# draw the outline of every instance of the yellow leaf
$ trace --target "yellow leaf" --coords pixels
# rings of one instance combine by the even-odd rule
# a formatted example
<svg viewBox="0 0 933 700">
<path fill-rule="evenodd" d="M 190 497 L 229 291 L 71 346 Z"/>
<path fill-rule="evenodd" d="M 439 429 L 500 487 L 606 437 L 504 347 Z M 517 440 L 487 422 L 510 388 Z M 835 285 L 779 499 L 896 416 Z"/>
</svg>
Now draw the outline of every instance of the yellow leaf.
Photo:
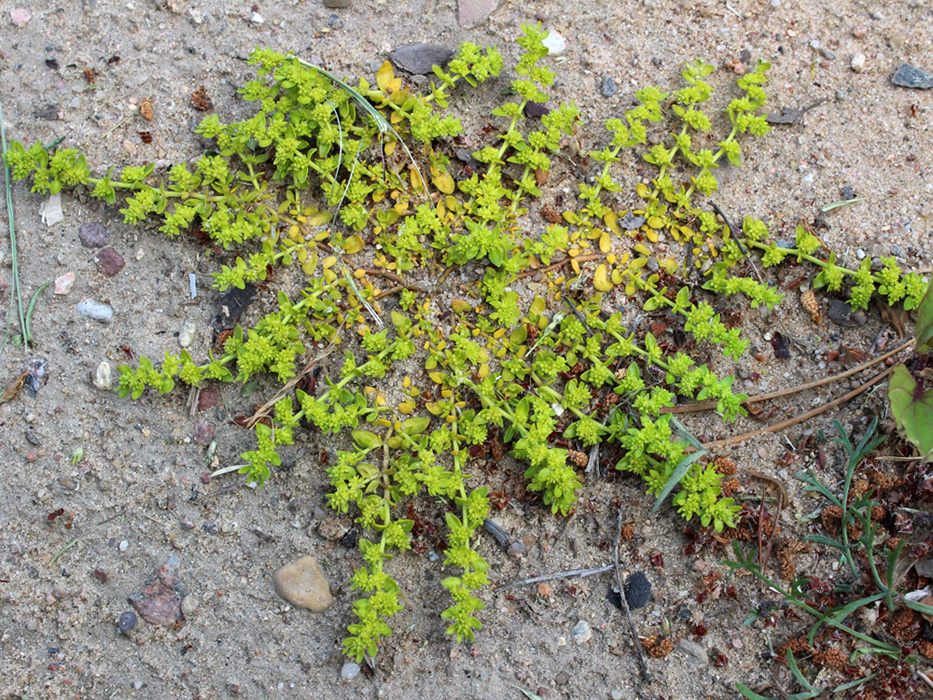
<svg viewBox="0 0 933 700">
<path fill-rule="evenodd" d="M 393 112 L 390 117 L 390 123 L 396 124 L 404 120 L 405 116 L 402 112 Z"/>
<path fill-rule="evenodd" d="M 650 227 L 656 229 L 663 227 L 664 221 L 661 217 L 655 215 L 648 217 L 647 222 Z"/>
<path fill-rule="evenodd" d="M 639 269 L 645 267 L 648 261 L 648 259 L 644 257 L 640 257 L 633 260 L 629 263 L 629 269 Z"/>
<path fill-rule="evenodd" d="M 319 226 L 325 224 L 331 220 L 331 213 L 327 211 L 319 212 L 313 216 L 309 217 L 307 222 L 309 226 Z"/>
<path fill-rule="evenodd" d="M 419 172 L 414 168 L 410 168 L 410 179 L 413 190 L 418 190 L 423 189 L 423 185 Z"/>
<path fill-rule="evenodd" d="M 406 402 L 401 402 L 398 406 L 398 411 L 404 415 L 411 413 L 414 407 L 410 404 Z"/>
<path fill-rule="evenodd" d="M 298 261 L 303 264 L 307 261 L 308 255 L 308 250 L 305 248 L 303 248 L 298 251 L 297 256 Z"/>
<path fill-rule="evenodd" d="M 327 269 L 323 271 L 323 275 L 324 279 L 327 284 L 333 284 L 337 279 L 337 275 L 331 269 Z"/>
<path fill-rule="evenodd" d="M 390 83 L 395 78 L 393 67 L 389 61 L 385 61 L 377 72 L 377 84 L 380 90 L 384 92 L 386 91 Z"/>
<path fill-rule="evenodd" d="M 490 369 L 488 363 L 484 363 L 479 366 L 478 375 L 481 379 L 486 377 L 489 373 Z"/>
<path fill-rule="evenodd" d="M 600 291 L 610 291 L 613 287 L 613 285 L 608 278 L 608 267 L 604 264 L 600 264 L 597 268 L 594 274 L 594 287 Z"/>
<path fill-rule="evenodd" d="M 471 312 L 473 308 L 471 304 L 462 300 L 456 299 L 451 302 L 451 306 L 454 313 L 461 314 L 465 314 Z"/>
<path fill-rule="evenodd" d="M 568 223 L 573 224 L 577 224 L 579 220 L 577 216 L 574 212 L 564 212 L 563 217 Z"/>
<path fill-rule="evenodd" d="M 323 260 L 322 266 L 326 270 L 332 267 L 336 264 L 337 260 L 336 256 L 329 256 Z"/>
<path fill-rule="evenodd" d="M 344 243 L 344 251 L 349 254 L 354 254 L 362 250 L 364 243 L 362 238 L 358 235 L 353 235 L 346 239 Z"/>
<path fill-rule="evenodd" d="M 446 194 L 452 194 L 455 189 L 455 183 L 452 177 L 449 173 L 444 172 L 433 179 L 434 184 L 441 193 Z"/>
<path fill-rule="evenodd" d="M 395 152 L 397 145 L 397 141 L 390 141 L 385 144 L 384 148 L 384 152 L 386 156 L 391 156 Z"/>
<path fill-rule="evenodd" d="M 634 250 L 639 253 L 645 256 L 650 256 L 652 251 L 644 245 L 639 243 L 634 246 Z"/>
<path fill-rule="evenodd" d="M 614 269 L 611 275 L 611 279 L 613 283 L 617 285 L 622 283 L 626 274 L 622 270 L 618 269 Z"/>
<path fill-rule="evenodd" d="M 636 187 L 636 191 L 639 197 L 646 199 L 649 195 L 649 191 L 647 187 L 644 183 L 638 183 Z"/>
<path fill-rule="evenodd" d="M 316 269 L 316 265 L 311 263 L 305 262 L 301 267 L 303 273 L 310 277 L 313 275 Z"/>
<path fill-rule="evenodd" d="M 442 384 L 444 380 L 444 374 L 440 372 L 429 372 L 429 376 L 432 381 L 437 384 Z"/>
<path fill-rule="evenodd" d="M 600 237 L 599 242 L 599 247 L 601 252 L 605 254 L 611 250 L 611 239 L 609 234 L 604 231 Z"/>
<path fill-rule="evenodd" d="M 634 294 L 636 290 L 635 284 L 631 282 L 626 283 L 625 294 L 630 296 Z"/>
<path fill-rule="evenodd" d="M 577 260 L 572 258 L 571 262 L 571 266 L 574 271 L 577 275 L 581 274 L 581 271 L 580 266 Z"/>
<path fill-rule="evenodd" d="M 650 242 L 656 243 L 659 239 L 659 235 L 657 229 L 650 229 L 646 232 L 646 236 Z"/>
<path fill-rule="evenodd" d="M 390 93 L 394 93 L 400 90 L 402 82 L 400 77 L 392 80 L 387 84 L 386 88 Z M 404 97 L 407 99 L 407 96 Z M 404 98 L 402 101 L 404 102 Z"/>
<path fill-rule="evenodd" d="M 603 219 L 607 227 L 614 233 L 621 236 L 621 230 L 618 224 L 618 215 L 610 210 L 604 215 Z"/>
</svg>

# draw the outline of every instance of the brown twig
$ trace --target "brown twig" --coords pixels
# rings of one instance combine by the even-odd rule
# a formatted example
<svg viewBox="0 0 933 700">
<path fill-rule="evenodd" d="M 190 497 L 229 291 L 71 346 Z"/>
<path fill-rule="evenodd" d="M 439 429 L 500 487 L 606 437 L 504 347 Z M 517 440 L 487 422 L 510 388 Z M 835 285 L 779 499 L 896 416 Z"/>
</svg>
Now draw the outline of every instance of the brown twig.
<svg viewBox="0 0 933 700">
<path fill-rule="evenodd" d="M 750 397 L 742 404 L 748 404 L 760 402 L 791 395 L 832 383 L 856 374 L 897 354 L 909 348 L 914 343 L 913 339 L 885 354 L 863 364 L 839 374 L 830 376 L 810 383 L 782 390 Z M 664 408 L 663 413 L 682 413 L 695 412 L 715 409 L 718 404 L 717 400 Z"/>
<path fill-rule="evenodd" d="M 721 440 L 703 444 L 703 448 L 711 450 L 742 442 L 785 429 L 823 413 L 850 400 L 885 378 L 892 372 L 893 368 L 888 368 L 857 388 L 843 396 L 825 405 L 768 427 Z"/>
<path fill-rule="evenodd" d="M 393 281 L 402 287 L 408 289 L 422 293 L 428 293 L 428 290 L 418 285 L 412 284 L 397 274 L 387 271 L 377 269 L 367 268 L 362 271 L 369 275 L 379 276 Z"/>
<path fill-rule="evenodd" d="M 404 285 L 398 285 L 386 290 L 384 290 L 370 299 L 374 302 L 403 290 L 411 287 L 407 287 Z"/>
<path fill-rule="evenodd" d="M 645 679 L 649 684 L 653 681 L 648 667 L 643 648 L 639 639 L 631 614 L 622 577 L 619 553 L 621 537 L 623 515 L 620 507 L 617 519 L 617 527 L 614 550 L 614 566 L 616 582 L 619 589 L 620 604 L 625 614 L 633 641 L 637 651 L 641 669 Z"/>
</svg>

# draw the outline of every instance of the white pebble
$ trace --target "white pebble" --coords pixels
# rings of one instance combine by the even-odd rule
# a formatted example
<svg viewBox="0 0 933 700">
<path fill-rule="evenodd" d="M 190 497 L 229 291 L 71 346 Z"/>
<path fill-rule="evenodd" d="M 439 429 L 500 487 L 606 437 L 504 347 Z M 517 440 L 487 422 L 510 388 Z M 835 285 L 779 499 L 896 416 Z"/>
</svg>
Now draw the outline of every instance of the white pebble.
<svg viewBox="0 0 933 700">
<path fill-rule="evenodd" d="M 265 21 L 263 16 L 257 12 L 253 12 L 250 17 L 250 21 L 255 24 L 262 25 Z"/>
<path fill-rule="evenodd" d="M 130 155 L 136 155 L 137 151 L 137 147 L 131 140 L 125 139 L 122 143 L 122 147 L 125 152 Z"/>
<path fill-rule="evenodd" d="M 856 73 L 860 73 L 864 71 L 866 67 L 866 62 L 867 60 L 865 54 L 861 53 L 856 53 L 852 58 L 850 64 L 851 69 Z"/>
<path fill-rule="evenodd" d="M 121 541 L 119 545 L 119 551 L 124 552 L 128 549 L 129 545 L 128 541 L 124 540 L 122 541 Z"/>
<path fill-rule="evenodd" d="M 102 322 L 106 322 L 110 321 L 114 313 L 113 309 L 105 304 L 103 304 L 92 299 L 87 299 L 78 303 L 75 308 L 82 317 Z"/>
<path fill-rule="evenodd" d="M 549 30 L 549 34 L 542 42 L 544 46 L 548 49 L 550 55 L 556 55 L 562 53 L 566 48 L 566 40 L 555 30 Z"/>
<path fill-rule="evenodd" d="M 187 321 L 183 327 L 179 334 L 179 345 L 183 348 L 189 348 L 195 338 L 197 331 L 197 325 L 192 321 Z"/>
<path fill-rule="evenodd" d="M 95 372 L 93 383 L 96 388 L 105 391 L 109 391 L 112 387 L 112 376 L 110 364 L 106 361 L 102 361 Z"/>
<path fill-rule="evenodd" d="M 591 640 L 592 634 L 591 628 L 589 624 L 586 620 L 580 620 L 574 627 L 571 632 L 571 635 L 577 645 L 581 645 Z"/>
<path fill-rule="evenodd" d="M 345 662 L 341 670 L 341 678 L 348 681 L 356 677 L 362 668 L 357 664 L 352 662 Z"/>
</svg>

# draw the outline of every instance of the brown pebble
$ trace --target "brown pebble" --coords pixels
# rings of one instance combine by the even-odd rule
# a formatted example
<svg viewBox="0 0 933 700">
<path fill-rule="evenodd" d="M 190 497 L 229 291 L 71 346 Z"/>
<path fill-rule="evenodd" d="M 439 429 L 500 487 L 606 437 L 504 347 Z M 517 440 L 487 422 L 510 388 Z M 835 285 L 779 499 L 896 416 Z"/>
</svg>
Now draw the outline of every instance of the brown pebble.
<svg viewBox="0 0 933 700">
<path fill-rule="evenodd" d="M 113 248 L 109 246 L 100 250 L 97 256 L 97 266 L 100 273 L 108 277 L 112 277 L 118 274 L 125 266 L 125 259 Z"/>
<path fill-rule="evenodd" d="M 100 582 L 105 583 L 108 581 L 108 574 L 103 570 L 99 568 L 94 568 L 93 573 L 94 577 Z"/>
<path fill-rule="evenodd" d="M 853 36 L 858 39 L 861 39 L 865 37 L 868 31 L 866 25 L 857 25 L 853 30 Z"/>
<path fill-rule="evenodd" d="M 217 387 L 209 386 L 202 389 L 198 398 L 198 411 L 202 412 L 218 404 L 220 399 L 220 391 Z"/>
<path fill-rule="evenodd" d="M 277 593 L 288 602 L 293 605 L 307 609 L 313 612 L 321 612 L 327 609 L 334 601 L 329 589 L 329 584 L 316 559 L 310 556 L 304 556 L 280 567 L 273 575 L 273 580 Z"/>
<path fill-rule="evenodd" d="M 341 517 L 337 518 L 328 518 L 323 520 L 318 526 L 318 534 L 325 539 L 333 541 L 340 540 L 350 531 L 353 526 L 353 521 L 347 517 Z"/>
<path fill-rule="evenodd" d="M 154 116 L 154 110 L 151 101 L 148 99 L 143 99 L 139 107 L 139 111 L 141 116 L 148 121 L 153 120 Z"/>
</svg>

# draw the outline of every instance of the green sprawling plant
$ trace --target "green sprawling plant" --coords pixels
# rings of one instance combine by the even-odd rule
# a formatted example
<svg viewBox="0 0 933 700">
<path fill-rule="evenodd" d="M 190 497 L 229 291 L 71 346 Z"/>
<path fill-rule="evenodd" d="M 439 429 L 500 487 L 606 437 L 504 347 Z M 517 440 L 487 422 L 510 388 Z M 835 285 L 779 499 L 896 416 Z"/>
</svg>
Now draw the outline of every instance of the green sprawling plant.
<svg viewBox="0 0 933 700">
<path fill-rule="evenodd" d="M 93 177 L 79 151 L 14 144 L 6 159 L 17 179 L 32 178 L 33 192 L 46 193 L 83 184 L 106 203 L 120 202 L 126 223 L 153 221 L 171 238 L 196 227 L 229 254 L 214 280 L 219 291 L 267 280 L 271 268 L 278 280 L 300 278 L 298 293 L 278 288 L 267 312 L 247 327 L 236 325 L 218 353 L 195 359 L 188 351 L 120 367 L 120 395 L 139 399 L 148 387 L 160 393 L 212 381 L 245 383 L 262 374 L 286 384 L 303 374 L 316 348 L 335 343 L 345 347 L 343 366 L 312 390 L 287 393 L 255 427 L 256 447 L 244 453 L 242 472 L 261 484 L 282 461 L 278 451 L 303 430 L 346 435 L 348 445 L 329 469 L 332 508 L 353 514 L 368 534 L 359 541 L 365 564 L 351 578 L 360 595 L 344 649 L 353 659 L 375 654 L 401 604 L 388 561 L 411 545 L 411 523 L 402 506 L 423 494 L 448 504 L 446 564 L 455 570 L 443 583 L 453 601 L 443 615 L 456 639 L 474 639 L 488 567 L 471 542 L 489 510 L 489 487 L 469 475 L 470 450 L 501 441 L 526 467 L 527 488 L 555 513 L 573 510 L 583 466 L 611 454 L 617 469 L 639 474 L 660 502 L 676 489 L 672 502 L 682 516 L 722 530 L 734 526 L 739 507 L 723 494 L 723 477 L 666 410 L 678 400 L 712 399 L 726 422 L 746 413 L 727 362 L 723 374 L 656 337 L 617 309 L 619 295 L 639 295 L 646 310 L 679 317 L 692 342 L 738 361 L 748 345 L 710 303 L 711 295 L 747 297 L 752 305 L 776 306 L 783 296 L 767 284 L 733 274 L 749 252 L 761 250 L 767 263 L 789 254 L 818 263 L 827 287 L 836 290 L 847 273 L 856 284 L 853 300 L 860 304 L 870 282 L 891 300 L 915 298 L 922 281 L 887 268 L 870 279 L 819 258 L 809 237 L 790 250 L 768 243 L 765 224 L 747 218 L 741 238 L 701 203 L 719 187 L 713 173 L 724 159 L 740 165 L 740 137 L 767 132 L 763 116 L 767 63 L 738 79 L 739 94 L 725 110 L 731 127 L 714 149 L 704 148 L 715 120 L 700 109 L 712 94 L 709 64 L 691 63 L 682 74 L 688 86 L 671 95 L 652 87 L 640 92 L 638 106 L 608 122 L 604 148 L 588 153 L 598 168 L 580 187 L 574 208 L 552 215 L 542 231 L 530 220 L 553 164 L 576 133 L 580 115 L 575 105 L 561 103 L 538 120 L 525 117 L 529 104 L 546 102 L 554 80 L 540 28 L 527 25 L 518 40 L 521 51 L 508 101 L 492 110 L 499 132 L 472 155 L 483 167 L 469 172 L 451 163 L 449 141 L 463 131 L 459 119 L 447 112 L 452 93 L 498 76 L 504 64 L 499 52 L 465 43 L 425 94 L 413 93 L 386 62 L 373 85 L 362 79 L 356 88 L 294 57 L 259 48 L 250 59 L 259 72 L 240 92 L 258 107 L 254 117 L 230 125 L 211 115 L 196 130 L 215 144 L 191 169 L 183 163 L 157 174 L 151 164 Z M 613 176 L 625 148 L 637 148 L 658 174 L 637 186 L 638 203 L 630 211 L 612 209 L 607 198 L 623 189 Z M 692 289 L 683 273 L 699 266 L 707 277 L 701 289 Z M 446 279 L 470 280 L 448 301 Z M 536 292 L 522 296 L 523 279 L 537 274 Z M 649 133 L 665 127 L 659 143 L 646 150 Z M 388 317 L 380 302 L 391 294 L 397 301 Z M 650 248 L 664 238 L 666 255 Z M 672 113 L 677 127 L 663 126 Z"/>
</svg>

